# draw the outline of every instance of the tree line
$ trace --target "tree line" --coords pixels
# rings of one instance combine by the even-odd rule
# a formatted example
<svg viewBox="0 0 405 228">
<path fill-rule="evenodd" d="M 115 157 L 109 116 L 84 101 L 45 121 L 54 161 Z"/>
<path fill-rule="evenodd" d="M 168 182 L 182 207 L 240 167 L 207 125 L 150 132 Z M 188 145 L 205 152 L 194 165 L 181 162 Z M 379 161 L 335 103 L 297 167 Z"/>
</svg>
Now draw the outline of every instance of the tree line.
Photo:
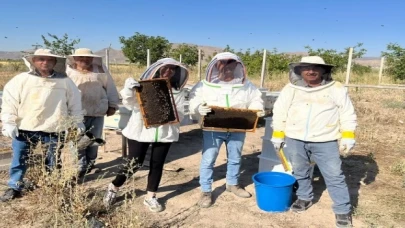
<svg viewBox="0 0 405 228">
<path fill-rule="evenodd" d="M 135 63 L 141 65 L 147 65 L 147 49 L 150 49 L 150 60 L 152 63 L 163 57 L 171 57 L 177 59 L 182 55 L 182 63 L 191 66 L 195 66 L 198 62 L 198 46 L 183 43 L 174 48 L 167 38 L 160 36 L 150 36 L 137 32 L 132 36 L 128 37 L 120 36 L 119 40 L 122 46 L 122 51 L 130 63 Z M 386 59 L 384 72 L 398 80 L 405 80 L 405 49 L 396 43 L 388 43 L 386 51 L 381 53 Z M 306 52 L 310 55 L 317 55 L 322 57 L 327 63 L 335 65 L 334 72 L 342 72 L 346 71 L 350 48 L 348 47 L 341 51 L 333 49 L 323 49 L 325 48 L 314 49 L 309 46 L 305 46 Z M 277 49 L 266 51 L 266 73 L 270 75 L 288 71 L 288 63 L 299 61 L 301 55 L 282 53 L 278 52 Z M 32 46 L 36 49 L 42 47 L 51 49 L 61 55 L 67 55 L 71 54 L 75 47 L 80 41 L 80 39 L 70 39 L 66 33 L 61 37 L 48 33 L 49 39 L 42 34 L 43 45 L 36 44 Z M 262 66 L 263 54 L 263 50 L 257 50 L 253 51 L 250 49 L 237 51 L 228 45 L 222 50 L 234 53 L 241 57 L 247 68 L 250 75 L 260 73 Z M 362 58 L 367 52 L 362 43 L 357 43 L 353 48 L 352 59 Z M 353 63 L 352 68 L 352 72 L 359 74 L 371 73 L 371 67 Z M 208 60 L 214 56 L 206 56 Z"/>
</svg>

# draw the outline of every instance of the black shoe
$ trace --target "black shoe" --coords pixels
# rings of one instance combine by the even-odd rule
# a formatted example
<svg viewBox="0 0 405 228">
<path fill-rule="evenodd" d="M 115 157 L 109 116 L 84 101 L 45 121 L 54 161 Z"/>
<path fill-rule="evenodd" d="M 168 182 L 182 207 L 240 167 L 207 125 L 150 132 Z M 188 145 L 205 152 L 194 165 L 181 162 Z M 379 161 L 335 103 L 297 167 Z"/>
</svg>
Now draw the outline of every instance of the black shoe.
<svg viewBox="0 0 405 228">
<path fill-rule="evenodd" d="M 352 218 L 350 213 L 346 214 L 335 214 L 336 222 L 336 227 L 341 228 L 345 228 L 352 227 Z"/>
<path fill-rule="evenodd" d="M 298 199 L 292 204 L 291 209 L 293 212 L 300 213 L 306 210 L 310 207 L 312 206 L 312 201 L 307 201 L 299 199 Z"/>
<path fill-rule="evenodd" d="M 11 200 L 17 197 L 21 196 L 21 192 L 13 189 L 11 188 L 9 188 L 9 190 L 8 188 L 0 198 L 0 202 L 6 202 Z"/>
</svg>

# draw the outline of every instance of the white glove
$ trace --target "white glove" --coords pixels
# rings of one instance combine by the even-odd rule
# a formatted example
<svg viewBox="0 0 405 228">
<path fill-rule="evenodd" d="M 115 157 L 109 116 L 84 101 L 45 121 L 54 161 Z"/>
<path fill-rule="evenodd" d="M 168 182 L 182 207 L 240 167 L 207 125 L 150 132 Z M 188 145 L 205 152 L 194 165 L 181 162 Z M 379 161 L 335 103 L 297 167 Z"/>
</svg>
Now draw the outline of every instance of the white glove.
<svg viewBox="0 0 405 228">
<path fill-rule="evenodd" d="M 274 147 L 277 153 L 280 149 L 283 142 L 284 144 L 284 138 L 277 138 L 273 137 L 271 140 L 271 143 L 272 141 Z"/>
<path fill-rule="evenodd" d="M 211 112 L 211 108 L 206 105 L 208 104 L 204 103 L 202 105 L 201 103 L 198 107 L 198 111 L 201 116 L 203 116 L 207 115 L 207 113 Z"/>
<path fill-rule="evenodd" d="M 3 136 L 10 137 L 8 138 L 13 138 L 13 139 L 19 136 L 18 129 L 16 125 L 14 124 L 4 124 L 2 128 L 2 132 Z"/>
<path fill-rule="evenodd" d="M 140 87 L 139 81 L 138 83 L 134 78 L 128 78 L 125 81 L 125 85 L 123 86 L 127 89 L 132 90 L 136 87 Z"/>
<path fill-rule="evenodd" d="M 342 138 L 340 142 L 340 148 L 339 146 L 340 153 L 343 157 L 347 157 L 355 145 L 355 140 L 353 139 Z"/>
<path fill-rule="evenodd" d="M 83 135 L 85 132 L 86 131 L 86 127 L 85 127 L 84 123 L 80 122 L 81 123 L 77 123 L 77 134 L 79 135 Z"/>
<path fill-rule="evenodd" d="M 266 116 L 265 115 L 265 111 L 259 111 L 258 113 L 257 111 L 257 116 L 260 117 Z"/>
</svg>

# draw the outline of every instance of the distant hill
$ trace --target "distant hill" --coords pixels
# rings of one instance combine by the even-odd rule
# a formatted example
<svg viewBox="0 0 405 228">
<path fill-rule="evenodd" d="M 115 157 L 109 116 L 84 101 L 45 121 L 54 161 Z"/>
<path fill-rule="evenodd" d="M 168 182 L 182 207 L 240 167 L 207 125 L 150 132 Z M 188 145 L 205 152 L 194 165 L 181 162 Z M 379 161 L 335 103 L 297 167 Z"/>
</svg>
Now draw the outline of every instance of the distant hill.
<svg viewBox="0 0 405 228">
<path fill-rule="evenodd" d="M 120 64 L 128 62 L 126 57 L 123 54 L 121 50 L 113 49 L 111 48 L 109 53 L 110 55 L 110 63 L 116 63 Z M 377 69 L 380 65 L 380 57 L 363 57 L 365 58 L 355 59 L 354 62 L 363 65 L 370 66 Z M 210 60 L 206 58 L 210 56 L 212 57 L 215 52 L 221 52 L 223 49 L 219 47 L 215 47 L 209 46 L 198 45 L 198 48 L 202 50 L 204 54 L 203 59 L 206 62 Z M 8 59 L 15 60 L 23 58 L 24 53 L 20 51 L 12 52 L 0 51 L 0 59 Z M 96 54 L 105 57 L 105 48 L 94 53 Z M 306 55 L 308 54 L 305 52 L 290 52 L 287 54 Z M 173 43 L 171 47 L 176 48 L 179 44 Z M 192 45 L 194 44 L 189 44 Z"/>
<path fill-rule="evenodd" d="M 109 53 L 109 57 L 110 63 L 114 63 L 112 64 L 119 63 L 126 63 L 128 62 L 126 57 L 124 55 L 121 50 L 118 50 L 110 48 Z M 104 58 L 106 54 L 106 48 L 103 49 L 95 52 L 96 55 L 104 56 L 102 57 Z"/>
<path fill-rule="evenodd" d="M 14 60 L 21 59 L 23 57 L 24 53 L 22 52 L 12 52 L 0 51 L 0 59 L 9 59 Z"/>
</svg>

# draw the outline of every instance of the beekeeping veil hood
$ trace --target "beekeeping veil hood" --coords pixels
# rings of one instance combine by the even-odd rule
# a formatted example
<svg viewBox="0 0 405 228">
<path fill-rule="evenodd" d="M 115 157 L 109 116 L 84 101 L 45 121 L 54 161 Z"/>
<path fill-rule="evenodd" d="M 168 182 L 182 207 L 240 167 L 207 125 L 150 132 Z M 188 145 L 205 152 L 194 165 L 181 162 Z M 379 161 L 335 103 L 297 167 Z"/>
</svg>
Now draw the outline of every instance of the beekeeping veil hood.
<svg viewBox="0 0 405 228">
<path fill-rule="evenodd" d="M 52 57 L 56 58 L 56 63 L 54 67 L 53 68 L 54 71 L 59 73 L 65 75 L 66 67 L 66 58 L 63 57 L 55 54 L 49 49 L 37 49 L 34 53 L 34 54 L 27 55 L 23 57 L 24 62 L 27 67 L 29 68 L 30 72 L 35 72 L 36 69 L 35 68 L 33 64 L 33 58 L 43 56 Z"/>
<path fill-rule="evenodd" d="M 91 49 L 85 48 L 79 48 L 75 50 L 74 54 L 67 56 L 67 63 L 70 67 L 75 69 L 75 62 L 74 57 L 93 57 L 92 64 L 97 66 L 99 67 L 102 67 L 105 72 L 106 70 L 106 68 L 102 61 L 102 57 L 93 53 Z"/>
<path fill-rule="evenodd" d="M 175 74 L 170 78 L 170 83 L 173 89 L 179 90 L 184 87 L 187 82 L 189 75 L 188 69 L 183 65 L 179 62 L 171 58 L 163 58 L 154 63 L 148 68 L 146 70 L 141 76 L 140 80 L 146 80 L 160 78 L 160 75 L 159 70 L 161 67 L 169 65 L 176 66 L 175 70 Z"/>
<path fill-rule="evenodd" d="M 326 64 L 324 60 L 321 57 L 317 56 L 304 56 L 306 57 L 302 57 L 300 62 L 292 63 L 289 64 L 290 71 L 289 76 L 290 83 L 297 86 L 304 86 L 304 88 L 306 84 L 303 79 L 301 75 L 301 67 L 304 67 L 309 65 L 313 65 L 318 66 L 323 68 L 325 72 L 322 76 L 323 82 L 322 80 L 322 84 L 327 84 L 333 81 L 332 76 L 332 69 L 335 65 Z"/>
<path fill-rule="evenodd" d="M 223 52 L 215 55 L 209 64 L 206 71 L 206 81 L 211 83 L 226 84 L 242 84 L 245 82 L 246 74 L 246 69 L 241 59 L 236 55 L 232 53 L 228 52 Z"/>
</svg>

